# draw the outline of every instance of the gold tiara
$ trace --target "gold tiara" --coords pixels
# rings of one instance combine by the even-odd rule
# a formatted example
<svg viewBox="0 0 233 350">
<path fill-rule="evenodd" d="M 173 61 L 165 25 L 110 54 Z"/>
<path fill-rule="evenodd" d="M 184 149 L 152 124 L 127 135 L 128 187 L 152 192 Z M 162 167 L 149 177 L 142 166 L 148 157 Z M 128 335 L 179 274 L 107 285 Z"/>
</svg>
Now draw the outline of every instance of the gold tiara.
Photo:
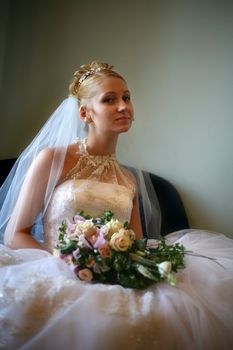
<svg viewBox="0 0 233 350">
<path fill-rule="evenodd" d="M 103 68 L 97 67 L 99 68 L 89 70 L 84 73 L 80 78 L 79 80 L 79 84 L 80 86 L 82 82 L 88 77 L 96 73 L 102 71 L 100 70 L 104 70 Z"/>
</svg>

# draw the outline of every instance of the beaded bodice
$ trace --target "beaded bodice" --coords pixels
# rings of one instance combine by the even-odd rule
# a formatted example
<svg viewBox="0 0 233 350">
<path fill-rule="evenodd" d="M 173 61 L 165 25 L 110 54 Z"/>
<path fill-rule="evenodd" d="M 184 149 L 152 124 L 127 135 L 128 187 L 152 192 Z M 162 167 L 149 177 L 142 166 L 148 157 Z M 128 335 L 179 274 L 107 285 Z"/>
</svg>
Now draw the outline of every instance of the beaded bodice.
<svg viewBox="0 0 233 350">
<path fill-rule="evenodd" d="M 120 166 L 117 161 L 115 155 L 93 156 L 87 153 L 85 140 L 77 140 L 78 148 L 78 160 L 74 168 L 70 170 L 61 184 L 56 187 L 44 217 L 44 229 L 45 245 L 48 250 L 53 250 L 58 233 L 58 229 L 63 219 L 71 220 L 76 211 L 83 210 L 94 217 L 101 215 L 105 209 L 111 210 L 116 218 L 121 221 L 130 221 L 133 204 L 133 199 L 135 195 L 135 184 L 133 176 L 125 169 Z"/>
<path fill-rule="evenodd" d="M 78 150 L 77 153 L 79 157 L 77 162 L 75 166 L 69 171 L 65 178 L 65 181 L 71 179 L 85 179 L 108 183 L 118 184 L 126 187 L 131 190 L 134 195 L 135 193 L 135 181 L 131 173 L 124 168 L 119 165 L 116 158 L 115 154 L 107 155 L 90 155 L 87 150 L 87 143 L 86 139 L 81 140 L 76 138 L 75 142 L 78 146 Z"/>
</svg>

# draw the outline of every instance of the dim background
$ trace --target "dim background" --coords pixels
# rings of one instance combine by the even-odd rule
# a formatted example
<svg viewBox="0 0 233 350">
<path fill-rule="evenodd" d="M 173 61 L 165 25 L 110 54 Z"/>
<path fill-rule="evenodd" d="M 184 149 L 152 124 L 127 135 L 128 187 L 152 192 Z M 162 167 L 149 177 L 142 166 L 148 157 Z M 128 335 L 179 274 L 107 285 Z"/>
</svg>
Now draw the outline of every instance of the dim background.
<svg viewBox="0 0 233 350">
<path fill-rule="evenodd" d="M 118 151 L 124 153 L 127 159 L 139 160 L 142 168 L 165 178 L 174 184 L 181 196 L 192 228 L 200 228 L 221 232 L 233 238 L 233 6 L 231 1 L 179 0 L 168 1 L 144 0 L 120 0 L 116 1 L 94 0 L 30 0 L 3 0 L 0 4 L 0 106 L 1 117 L 0 138 L 0 159 L 16 157 L 31 140 L 51 113 L 66 96 L 73 73 L 81 64 L 90 62 L 95 59 L 114 64 L 115 70 L 121 73 L 127 79 L 135 109 L 135 119 L 133 127 L 129 134 L 123 136 Z M 130 147 L 125 147 L 125 140 L 130 140 Z"/>
</svg>

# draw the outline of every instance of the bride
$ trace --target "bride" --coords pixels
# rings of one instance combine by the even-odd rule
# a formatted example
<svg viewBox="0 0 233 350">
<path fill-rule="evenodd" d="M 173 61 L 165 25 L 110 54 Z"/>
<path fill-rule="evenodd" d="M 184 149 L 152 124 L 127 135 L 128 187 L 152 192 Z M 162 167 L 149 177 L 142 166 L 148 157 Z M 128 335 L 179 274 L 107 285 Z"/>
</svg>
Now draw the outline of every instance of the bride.
<svg viewBox="0 0 233 350">
<path fill-rule="evenodd" d="M 105 208 L 111 210 L 120 221 L 129 221 L 138 239 L 144 236 L 141 227 L 137 190 L 140 190 L 144 203 L 148 238 L 159 238 L 159 209 L 156 203 L 156 194 L 146 192 L 142 177 L 137 181 L 130 171 L 119 165 L 115 154 L 119 134 L 126 132 L 130 129 L 133 119 L 133 108 L 126 80 L 107 64 L 94 61 L 90 64 L 84 65 L 75 73 L 70 88 L 70 95 L 54 113 L 31 144 L 21 155 L 1 189 L 0 199 L 3 203 L 0 216 L 1 233 L 4 231 L 4 245 L 0 245 L 0 349 L 61 349 L 65 347 L 83 350 L 113 349 L 229 349 L 233 347 L 232 325 L 233 319 L 233 241 L 223 235 L 199 230 L 184 230 L 167 235 L 168 242 L 178 242 L 194 253 L 185 257 L 186 267 L 177 273 L 177 286 L 173 287 L 164 282 L 152 286 L 143 291 L 132 290 L 116 285 L 91 284 L 80 281 L 65 262 L 50 255 L 56 242 L 59 226 L 64 218 L 71 219 L 76 210 L 84 210 L 94 217 L 100 215 Z"/>
</svg>

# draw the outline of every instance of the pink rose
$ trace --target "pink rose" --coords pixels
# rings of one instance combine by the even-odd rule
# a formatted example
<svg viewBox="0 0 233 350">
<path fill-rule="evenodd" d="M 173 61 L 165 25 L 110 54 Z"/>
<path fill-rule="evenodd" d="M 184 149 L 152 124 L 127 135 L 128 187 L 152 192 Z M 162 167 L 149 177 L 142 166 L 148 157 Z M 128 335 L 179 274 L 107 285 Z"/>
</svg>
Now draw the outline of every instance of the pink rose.
<svg viewBox="0 0 233 350">
<path fill-rule="evenodd" d="M 85 268 L 81 270 L 78 273 L 78 277 L 83 281 L 88 282 L 92 280 L 93 279 L 93 275 L 91 271 L 89 269 Z"/>
<path fill-rule="evenodd" d="M 86 265 L 88 268 L 92 268 L 94 266 L 95 262 L 96 261 L 92 258 L 94 257 L 89 256 L 91 257 L 88 257 Z"/>
<path fill-rule="evenodd" d="M 100 254 L 103 258 L 107 258 L 111 256 L 111 253 L 110 248 L 108 243 L 105 243 L 105 244 L 101 246 L 98 250 Z"/>
</svg>

